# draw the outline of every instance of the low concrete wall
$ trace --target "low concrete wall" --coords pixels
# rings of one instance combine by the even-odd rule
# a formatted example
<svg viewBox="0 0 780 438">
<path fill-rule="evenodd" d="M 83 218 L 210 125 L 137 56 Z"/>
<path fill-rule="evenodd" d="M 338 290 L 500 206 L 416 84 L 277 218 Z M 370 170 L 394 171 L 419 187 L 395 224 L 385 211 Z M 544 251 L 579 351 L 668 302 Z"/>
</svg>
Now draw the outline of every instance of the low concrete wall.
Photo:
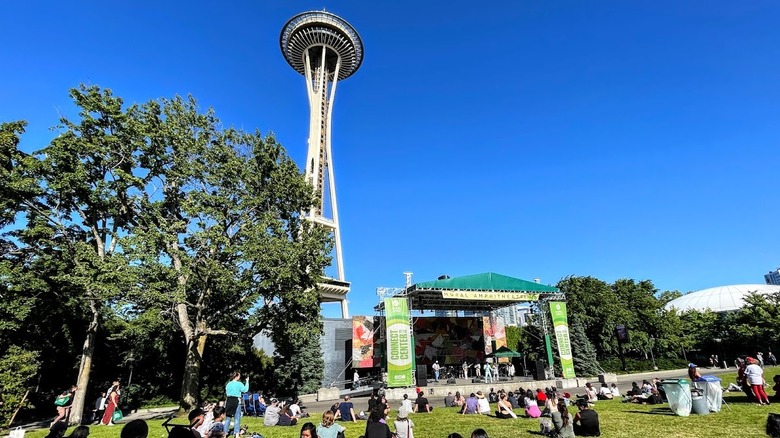
<svg viewBox="0 0 780 438">
<path fill-rule="evenodd" d="M 503 388 L 506 391 L 514 391 L 521 387 L 525 389 L 532 389 L 550 387 L 556 387 L 556 381 L 552 380 L 546 380 L 542 381 L 515 381 L 473 384 L 437 385 L 433 386 L 419 387 L 434 406 L 442 406 L 444 397 L 451 391 L 453 395 L 458 391 L 467 398 L 471 392 L 475 393 L 480 390 L 486 395 L 492 387 L 496 392 Z M 412 399 L 416 398 L 416 388 L 411 388 L 389 388 L 385 390 L 385 394 L 388 400 L 402 400 L 405 393 Z"/>
<path fill-rule="evenodd" d="M 340 397 L 340 392 L 339 388 L 333 387 L 327 388 L 320 388 L 317 393 L 317 401 L 323 401 L 338 400 Z"/>
</svg>

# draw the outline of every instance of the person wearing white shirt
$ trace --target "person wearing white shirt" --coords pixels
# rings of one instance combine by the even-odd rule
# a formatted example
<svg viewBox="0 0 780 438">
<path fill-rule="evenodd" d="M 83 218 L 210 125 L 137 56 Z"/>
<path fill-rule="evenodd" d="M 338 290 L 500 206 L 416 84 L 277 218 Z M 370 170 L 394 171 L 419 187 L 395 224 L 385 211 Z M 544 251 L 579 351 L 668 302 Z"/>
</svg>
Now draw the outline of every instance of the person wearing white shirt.
<svg viewBox="0 0 780 438">
<path fill-rule="evenodd" d="M 770 403 L 767 395 L 763 388 L 765 381 L 763 377 L 763 370 L 756 359 L 750 357 L 746 359 L 749 365 L 745 368 L 745 377 L 760 405 L 770 405 Z"/>
<path fill-rule="evenodd" d="M 413 404 L 411 400 L 409 399 L 407 394 L 403 394 L 403 401 L 401 402 L 401 406 L 407 408 L 409 412 L 413 412 Z"/>
</svg>

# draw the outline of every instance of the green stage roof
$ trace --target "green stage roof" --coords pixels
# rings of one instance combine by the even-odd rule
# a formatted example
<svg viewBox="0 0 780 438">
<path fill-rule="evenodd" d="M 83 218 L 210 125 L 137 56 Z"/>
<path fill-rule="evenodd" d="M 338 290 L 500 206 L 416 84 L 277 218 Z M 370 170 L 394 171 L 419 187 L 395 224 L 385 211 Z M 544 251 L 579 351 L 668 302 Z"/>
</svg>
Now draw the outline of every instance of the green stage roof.
<svg viewBox="0 0 780 438">
<path fill-rule="evenodd" d="M 490 311 L 523 302 L 534 302 L 546 296 L 561 294 L 558 288 L 495 273 L 484 273 L 418 283 L 407 288 L 395 297 L 405 297 L 409 300 L 410 308 L 414 310 L 448 310 L 471 311 Z M 380 303 L 375 310 L 383 310 L 385 303 Z"/>
<path fill-rule="evenodd" d="M 465 291 L 517 292 L 552 293 L 558 293 L 560 289 L 553 287 L 540 284 L 533 282 L 490 272 L 484 273 L 418 283 L 414 285 L 416 289 L 460 290 Z"/>
</svg>

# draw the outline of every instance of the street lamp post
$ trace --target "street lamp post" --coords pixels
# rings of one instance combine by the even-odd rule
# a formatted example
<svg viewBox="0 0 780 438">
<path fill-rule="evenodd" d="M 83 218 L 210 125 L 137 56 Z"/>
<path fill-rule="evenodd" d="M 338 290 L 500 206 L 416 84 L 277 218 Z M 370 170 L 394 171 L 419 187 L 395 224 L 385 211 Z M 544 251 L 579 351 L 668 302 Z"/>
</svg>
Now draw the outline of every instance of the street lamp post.
<svg viewBox="0 0 780 438">
<path fill-rule="evenodd" d="M 129 387 L 130 386 L 132 382 L 133 372 L 134 358 L 132 353 L 131 352 L 127 359 L 127 361 L 129 364 L 129 374 L 127 386 Z"/>
<path fill-rule="evenodd" d="M 658 368 L 655 363 L 653 349 L 654 351 L 654 346 L 656 339 L 655 337 L 652 337 L 651 340 L 650 352 L 653 365 L 653 369 L 657 371 L 659 369 Z"/>
</svg>

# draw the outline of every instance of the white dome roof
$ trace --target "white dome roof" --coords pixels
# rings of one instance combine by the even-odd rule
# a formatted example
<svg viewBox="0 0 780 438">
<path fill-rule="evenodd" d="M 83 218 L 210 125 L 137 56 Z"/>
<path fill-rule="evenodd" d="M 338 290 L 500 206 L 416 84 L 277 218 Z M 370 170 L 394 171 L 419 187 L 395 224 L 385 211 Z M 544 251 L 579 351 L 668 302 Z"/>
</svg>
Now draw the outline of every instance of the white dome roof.
<svg viewBox="0 0 780 438">
<path fill-rule="evenodd" d="M 752 284 L 744 284 L 740 285 L 731 285 L 711 288 L 689 293 L 671 301 L 665 307 L 666 309 L 675 308 L 679 311 L 693 310 L 702 311 L 708 308 L 715 312 L 722 312 L 738 310 L 744 305 L 743 297 L 751 292 L 757 292 L 763 294 L 777 293 L 780 292 L 780 285 Z"/>
</svg>

